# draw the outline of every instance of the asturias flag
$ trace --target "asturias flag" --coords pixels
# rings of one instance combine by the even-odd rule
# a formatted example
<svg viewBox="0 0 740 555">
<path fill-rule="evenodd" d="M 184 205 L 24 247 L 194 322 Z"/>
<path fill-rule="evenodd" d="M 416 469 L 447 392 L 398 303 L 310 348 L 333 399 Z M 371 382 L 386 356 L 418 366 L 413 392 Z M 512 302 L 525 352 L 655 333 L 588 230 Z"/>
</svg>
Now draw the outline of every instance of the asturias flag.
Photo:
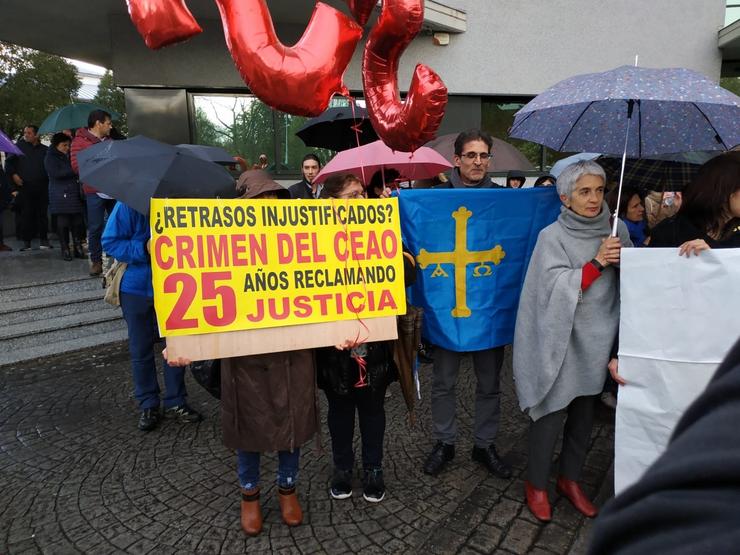
<svg viewBox="0 0 740 555">
<path fill-rule="evenodd" d="M 409 302 L 424 309 L 424 336 L 433 343 L 447 349 L 461 352 L 481 350 L 512 343 L 519 298 L 530 257 L 541 229 L 555 221 L 560 212 L 561 204 L 554 187 L 521 189 L 452 189 L 403 191 L 400 195 L 401 224 L 404 243 L 417 259 L 417 277 Z"/>
</svg>

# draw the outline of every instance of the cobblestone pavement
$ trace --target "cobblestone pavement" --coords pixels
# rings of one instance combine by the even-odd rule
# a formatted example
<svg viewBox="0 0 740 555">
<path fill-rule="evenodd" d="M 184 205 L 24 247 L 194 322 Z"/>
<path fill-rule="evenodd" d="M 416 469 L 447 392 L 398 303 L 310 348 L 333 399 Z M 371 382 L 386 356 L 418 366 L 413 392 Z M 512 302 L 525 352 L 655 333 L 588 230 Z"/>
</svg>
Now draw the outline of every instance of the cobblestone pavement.
<svg viewBox="0 0 740 555">
<path fill-rule="evenodd" d="M 239 526 L 239 493 L 236 485 L 235 456 L 221 445 L 218 403 L 188 377 L 191 404 L 207 417 L 197 426 L 167 421 L 156 431 L 146 434 L 137 431 L 126 344 L 117 344 L 100 354 L 90 350 L 0 368 L 0 553 L 176 553 L 181 554 L 296 553 L 580 553 L 590 524 L 551 489 L 555 522 L 540 526 L 524 507 L 522 474 L 526 460 L 526 418 L 519 412 L 512 389 L 510 355 L 505 365 L 499 450 L 516 470 L 510 482 L 492 477 L 470 459 L 474 377 L 467 360 L 458 385 L 458 416 L 460 433 L 454 465 L 435 479 L 422 474 L 421 465 L 430 446 L 429 390 L 431 366 L 422 366 L 422 393 L 416 429 L 406 425 L 404 404 L 397 383 L 391 386 L 392 397 L 386 400 L 388 417 L 384 465 L 387 485 L 387 500 L 378 504 L 365 503 L 360 494 L 341 502 L 329 500 L 327 483 L 331 468 L 328 433 L 323 426 L 323 452 L 312 441 L 303 451 L 299 493 L 305 512 L 304 525 L 291 529 L 281 523 L 275 490 L 265 478 L 275 474 L 275 455 L 263 458 L 263 508 L 266 528 L 259 537 L 246 539 Z M 612 455 L 613 427 L 609 413 L 600 409 L 584 474 L 587 493 L 594 494 L 605 482 Z"/>
</svg>

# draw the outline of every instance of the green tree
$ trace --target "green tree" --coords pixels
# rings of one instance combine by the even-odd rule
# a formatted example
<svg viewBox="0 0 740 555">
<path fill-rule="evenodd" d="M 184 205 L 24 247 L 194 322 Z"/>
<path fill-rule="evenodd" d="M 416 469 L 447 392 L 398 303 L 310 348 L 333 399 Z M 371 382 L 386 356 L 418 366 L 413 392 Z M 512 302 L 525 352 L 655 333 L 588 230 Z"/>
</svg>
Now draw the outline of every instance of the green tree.
<svg viewBox="0 0 740 555">
<path fill-rule="evenodd" d="M 115 123 L 116 128 L 125 135 L 128 134 L 125 98 L 123 90 L 115 84 L 113 75 L 111 71 L 107 70 L 101 79 L 96 95 L 93 100 L 94 102 L 117 112 L 119 116 Z"/>
<path fill-rule="evenodd" d="M 726 77 L 720 79 L 720 85 L 724 88 L 730 91 L 739 96 L 740 96 L 740 77 Z"/>
<path fill-rule="evenodd" d="M 7 43 L 0 42 L 0 127 L 11 136 L 17 135 L 27 123 L 39 124 L 54 110 L 71 102 L 74 94 L 80 86 L 75 67 L 61 57 L 23 48 Z"/>
</svg>

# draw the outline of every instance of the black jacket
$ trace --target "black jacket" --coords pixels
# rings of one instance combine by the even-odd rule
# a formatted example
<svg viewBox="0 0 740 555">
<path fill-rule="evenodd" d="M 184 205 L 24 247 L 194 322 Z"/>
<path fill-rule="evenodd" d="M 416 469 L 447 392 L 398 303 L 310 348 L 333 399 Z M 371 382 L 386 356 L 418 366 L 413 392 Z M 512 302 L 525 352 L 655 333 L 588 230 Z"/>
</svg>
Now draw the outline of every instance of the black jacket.
<svg viewBox="0 0 740 555">
<path fill-rule="evenodd" d="M 307 183 L 304 179 L 299 182 L 292 185 L 288 188 L 292 199 L 314 199 L 312 192 L 311 185 Z"/>
<path fill-rule="evenodd" d="M 23 155 L 10 155 L 6 161 L 6 171 L 8 178 L 12 180 L 13 174 L 18 174 L 24 182 L 24 186 L 44 188 L 48 186 L 48 176 L 44 165 L 44 161 L 48 147 L 40 143 L 35 146 L 21 140 L 16 143 L 18 147 L 23 153 Z"/>
<path fill-rule="evenodd" d="M 738 426 L 740 422 L 740 339 L 730 351 L 705 390 L 687 410 L 679 422 L 664 454 L 653 464 L 639 481 L 605 506 L 595 523 L 589 553 L 593 555 L 624 554 L 682 554 L 691 555 L 704 554 L 719 555 L 737 553 L 740 543 L 740 442 L 738 438 Z"/>
<path fill-rule="evenodd" d="M 740 247 L 740 224 L 736 227 L 730 236 L 720 241 L 714 240 L 696 227 L 693 223 L 679 213 L 678 215 L 663 221 L 654 228 L 651 234 L 650 247 L 677 247 L 686 242 L 697 239 L 703 239 L 712 248 L 736 248 Z"/>
<path fill-rule="evenodd" d="M 55 148 L 49 148 L 44 161 L 45 167 L 49 177 L 49 209 L 51 214 L 70 214 L 83 213 L 83 206 L 80 194 L 80 186 L 69 157 Z"/>
</svg>

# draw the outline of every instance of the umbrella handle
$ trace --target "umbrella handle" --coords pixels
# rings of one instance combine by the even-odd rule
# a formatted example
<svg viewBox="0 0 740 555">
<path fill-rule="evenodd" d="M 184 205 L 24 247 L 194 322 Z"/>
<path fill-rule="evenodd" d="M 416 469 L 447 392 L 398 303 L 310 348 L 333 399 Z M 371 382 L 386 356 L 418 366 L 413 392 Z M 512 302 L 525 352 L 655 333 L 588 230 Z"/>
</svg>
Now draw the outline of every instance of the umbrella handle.
<svg viewBox="0 0 740 555">
<path fill-rule="evenodd" d="M 628 143 L 630 126 L 632 119 L 635 101 L 634 99 L 628 99 L 628 106 L 627 121 L 624 146 L 622 158 L 617 200 L 613 216 L 612 232 L 611 237 L 617 237 L 618 221 L 618 213 L 621 200 L 627 154 Z"/>
</svg>

